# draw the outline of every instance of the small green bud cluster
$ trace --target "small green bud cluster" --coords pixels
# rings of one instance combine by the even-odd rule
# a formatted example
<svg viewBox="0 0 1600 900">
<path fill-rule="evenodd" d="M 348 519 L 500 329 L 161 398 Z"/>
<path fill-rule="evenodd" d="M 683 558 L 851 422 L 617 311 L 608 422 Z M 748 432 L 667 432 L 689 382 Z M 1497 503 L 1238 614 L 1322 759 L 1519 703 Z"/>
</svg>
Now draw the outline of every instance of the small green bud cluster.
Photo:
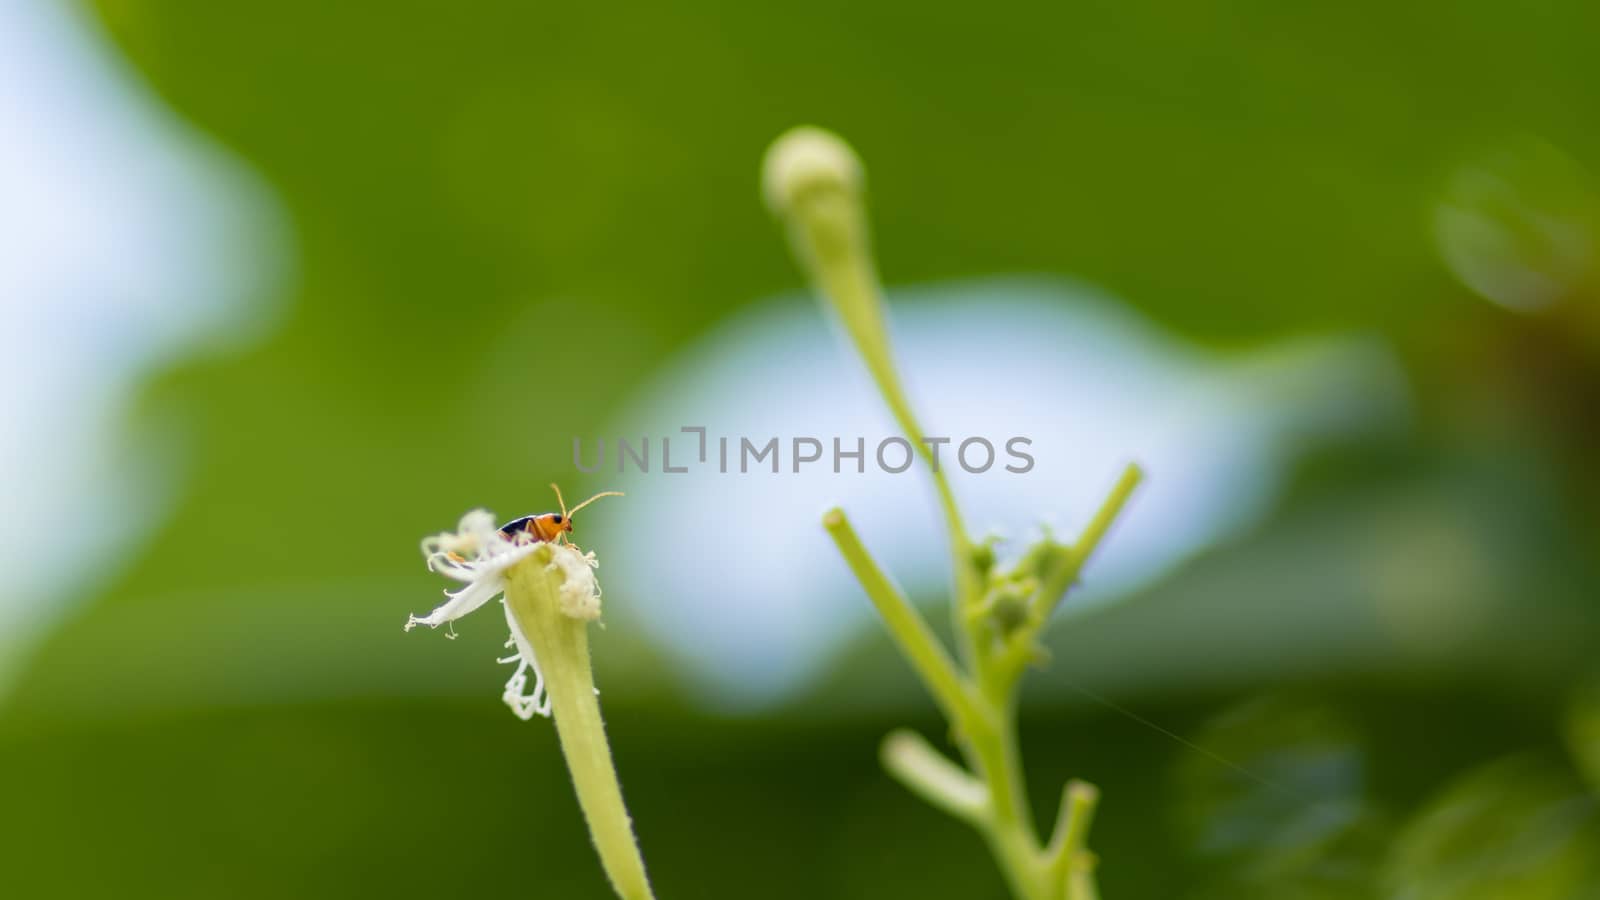
<svg viewBox="0 0 1600 900">
<path fill-rule="evenodd" d="M 1070 546 L 1056 541 L 1048 532 L 1006 568 L 995 563 L 995 542 L 992 538 L 975 546 L 973 556 L 983 584 L 981 600 L 973 611 L 972 628 L 987 640 L 986 655 L 999 660 L 1015 659 L 1023 663 L 1043 661 L 1045 650 L 1036 640 L 1055 604 L 1053 598 L 1044 595 L 1046 585 L 1069 584 L 1075 577 L 1075 564 Z"/>
</svg>

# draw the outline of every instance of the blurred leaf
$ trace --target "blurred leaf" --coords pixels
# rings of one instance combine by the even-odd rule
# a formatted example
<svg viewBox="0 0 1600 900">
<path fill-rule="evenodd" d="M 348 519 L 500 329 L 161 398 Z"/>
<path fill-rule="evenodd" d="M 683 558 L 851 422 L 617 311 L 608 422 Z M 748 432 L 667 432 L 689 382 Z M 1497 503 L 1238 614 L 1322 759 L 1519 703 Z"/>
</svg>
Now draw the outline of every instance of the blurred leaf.
<svg viewBox="0 0 1600 900">
<path fill-rule="evenodd" d="M 1382 822 L 1367 797 L 1367 756 L 1356 730 L 1337 710 L 1311 697 L 1287 695 L 1258 698 L 1228 710 L 1192 738 L 1206 752 L 1186 754 L 1177 768 L 1177 817 L 1191 852 L 1222 865 L 1222 870 L 1200 895 L 1221 897 L 1340 898 L 1371 896 Z"/>
<path fill-rule="evenodd" d="M 1567 712 L 1566 735 L 1569 749 L 1580 771 L 1587 780 L 1590 790 L 1600 795 L 1600 681 L 1591 681 L 1576 692 Z"/>
<path fill-rule="evenodd" d="M 1547 762 L 1531 757 L 1512 757 L 1483 766 L 1444 790 L 1410 821 L 1396 841 L 1386 866 L 1385 882 L 1390 896 L 1412 900 L 1563 900 L 1600 896 L 1600 821 L 1595 800 L 1574 779 Z"/>
<path fill-rule="evenodd" d="M 1525 312 L 1533 312 L 1569 298 L 1575 292 L 1593 285 L 1597 257 L 1600 253 L 1600 205 L 1591 178 L 1573 158 L 1545 142 L 1526 137 L 1462 166 L 1451 177 L 1446 196 L 1435 211 L 1435 232 L 1441 254 L 1458 279 L 1486 298 L 1505 307 Z"/>
</svg>

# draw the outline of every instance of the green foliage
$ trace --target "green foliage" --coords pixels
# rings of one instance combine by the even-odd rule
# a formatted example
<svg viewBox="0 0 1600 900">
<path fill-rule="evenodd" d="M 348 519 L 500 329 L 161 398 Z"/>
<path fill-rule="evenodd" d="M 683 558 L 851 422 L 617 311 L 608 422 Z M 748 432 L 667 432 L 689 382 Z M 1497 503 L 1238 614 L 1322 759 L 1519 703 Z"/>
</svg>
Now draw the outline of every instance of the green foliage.
<svg viewBox="0 0 1600 900">
<path fill-rule="evenodd" d="M 1586 900 L 1600 894 L 1600 803 L 1568 774 L 1541 760 L 1523 757 L 1501 760 L 1464 775 L 1433 799 L 1398 836 L 1384 879 L 1391 896 L 1415 897 L 1419 900 L 1488 900 L 1512 896 L 1526 900 Z"/>
</svg>

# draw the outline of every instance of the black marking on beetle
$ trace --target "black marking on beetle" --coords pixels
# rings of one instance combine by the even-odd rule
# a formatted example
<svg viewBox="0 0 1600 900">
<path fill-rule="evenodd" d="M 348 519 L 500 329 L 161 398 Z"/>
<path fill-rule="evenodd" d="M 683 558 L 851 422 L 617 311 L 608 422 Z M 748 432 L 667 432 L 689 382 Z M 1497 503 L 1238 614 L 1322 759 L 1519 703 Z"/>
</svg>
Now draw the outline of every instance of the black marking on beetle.
<svg viewBox="0 0 1600 900">
<path fill-rule="evenodd" d="M 535 516 L 531 515 L 526 515 L 513 520 L 499 527 L 498 531 L 509 539 L 519 534 L 527 532 L 528 528 Z"/>
</svg>

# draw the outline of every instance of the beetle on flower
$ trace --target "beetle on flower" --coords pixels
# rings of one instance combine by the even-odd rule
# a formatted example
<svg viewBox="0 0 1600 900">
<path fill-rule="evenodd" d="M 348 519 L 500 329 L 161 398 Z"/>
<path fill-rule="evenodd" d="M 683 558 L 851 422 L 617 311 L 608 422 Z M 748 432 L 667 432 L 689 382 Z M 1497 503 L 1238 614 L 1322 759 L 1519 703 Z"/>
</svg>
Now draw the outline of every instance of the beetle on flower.
<svg viewBox="0 0 1600 900">
<path fill-rule="evenodd" d="M 456 529 L 425 538 L 420 546 L 428 568 L 464 585 L 426 616 L 410 615 L 404 628 L 447 625 L 498 598 L 504 608 L 514 654 L 500 661 L 518 666 L 504 688 L 503 699 L 518 717 L 526 721 L 537 715 L 553 719 L 568 769 L 602 864 L 617 894 L 625 900 L 650 900 L 653 896 L 620 790 L 604 730 L 590 666 L 587 625 L 601 615 L 600 590 L 593 571 L 599 566 L 594 553 L 581 551 L 569 541 L 573 513 L 609 492 L 598 494 L 569 511 L 554 484 L 561 512 L 522 517 L 496 528 L 491 512 L 476 508 L 462 517 Z"/>
<path fill-rule="evenodd" d="M 562 512 L 520 517 L 496 529 L 491 512 L 475 509 L 463 516 L 455 532 L 446 531 L 423 539 L 421 549 L 429 569 L 466 585 L 462 589 L 446 593 L 447 601 L 425 616 L 410 615 L 404 628 L 408 631 L 419 624 L 434 628 L 457 620 L 500 596 L 511 635 L 505 646 L 517 652 L 498 661 L 518 665 L 506 685 L 503 699 L 516 715 L 526 721 L 536 715 L 549 717 L 552 712 L 535 650 L 505 594 L 508 570 L 539 552 L 545 569 L 561 574 L 558 608 L 564 615 L 579 621 L 592 621 L 600 616 L 600 589 L 592 571 L 599 565 L 593 553 L 583 553 L 568 541 L 574 513 L 603 496 L 620 496 L 615 491 L 598 494 L 569 511 L 554 484 Z M 531 692 L 526 689 L 530 670 L 535 682 Z"/>
</svg>

